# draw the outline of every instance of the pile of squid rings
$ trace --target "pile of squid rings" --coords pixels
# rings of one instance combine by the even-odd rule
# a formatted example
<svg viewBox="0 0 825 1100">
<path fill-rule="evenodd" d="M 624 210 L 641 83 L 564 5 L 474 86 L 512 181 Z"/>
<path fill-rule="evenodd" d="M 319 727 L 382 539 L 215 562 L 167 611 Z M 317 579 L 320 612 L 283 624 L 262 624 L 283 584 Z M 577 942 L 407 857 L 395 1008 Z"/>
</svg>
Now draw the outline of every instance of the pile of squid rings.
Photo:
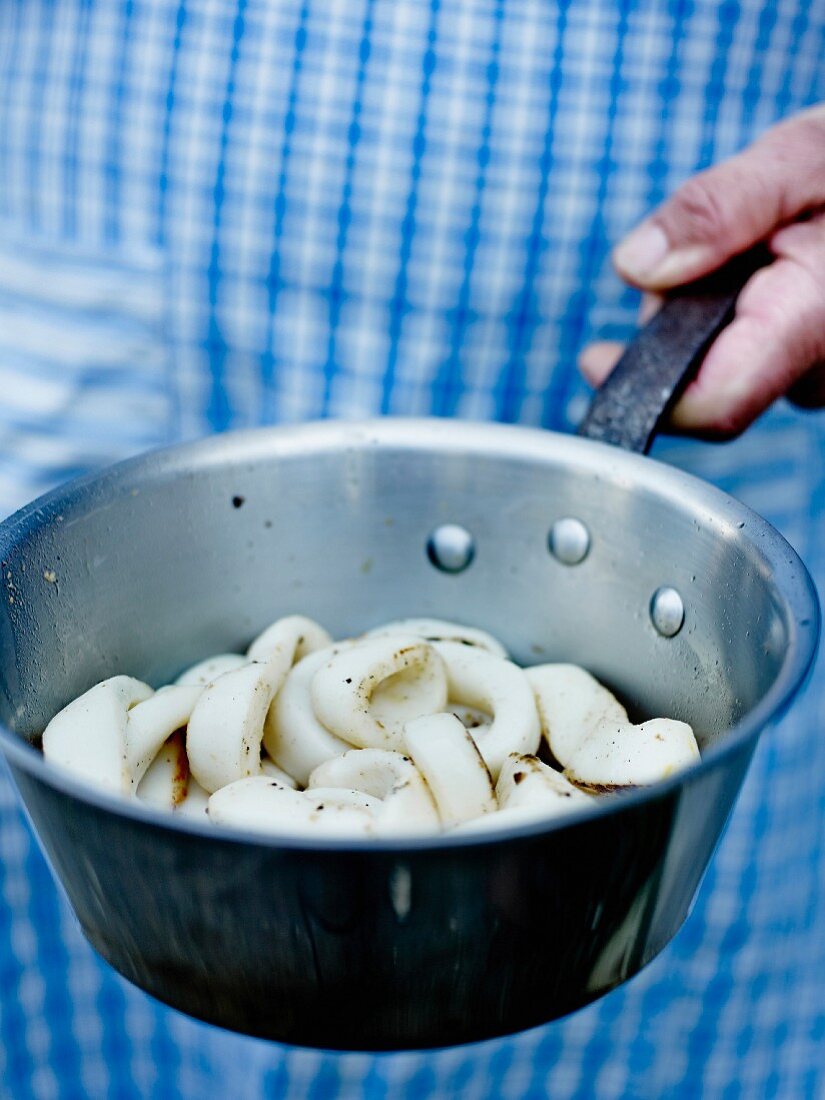
<svg viewBox="0 0 825 1100">
<path fill-rule="evenodd" d="M 410 619 L 382 625 L 359 637 L 335 642 L 324 628 L 302 615 L 281 618 L 255 639 L 245 654 L 225 653 L 200 662 L 160 689 L 121 674 L 99 683 L 59 712 L 42 733 L 45 758 L 96 786 L 181 815 L 271 835 L 374 837 L 476 832 L 579 811 L 599 794 L 654 783 L 699 760 L 699 750 L 690 725 L 661 717 L 633 725 L 621 703 L 585 669 L 566 663 L 521 668 L 509 660 L 503 645 L 483 630 L 435 620 Z"/>
</svg>

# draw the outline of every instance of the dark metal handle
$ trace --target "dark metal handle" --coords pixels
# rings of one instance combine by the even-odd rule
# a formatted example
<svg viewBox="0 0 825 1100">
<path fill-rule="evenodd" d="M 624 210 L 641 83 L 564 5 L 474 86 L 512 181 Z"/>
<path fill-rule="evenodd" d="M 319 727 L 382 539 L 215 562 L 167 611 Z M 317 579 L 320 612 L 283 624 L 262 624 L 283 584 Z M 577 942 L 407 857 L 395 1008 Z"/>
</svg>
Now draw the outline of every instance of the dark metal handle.
<svg viewBox="0 0 825 1100">
<path fill-rule="evenodd" d="M 736 257 L 711 275 L 679 288 L 671 293 L 660 311 L 635 337 L 606 381 L 595 395 L 577 434 L 647 454 L 660 424 L 698 368 L 711 343 L 732 318 L 737 297 L 750 276 L 772 259 L 767 249 L 761 245 Z"/>
</svg>

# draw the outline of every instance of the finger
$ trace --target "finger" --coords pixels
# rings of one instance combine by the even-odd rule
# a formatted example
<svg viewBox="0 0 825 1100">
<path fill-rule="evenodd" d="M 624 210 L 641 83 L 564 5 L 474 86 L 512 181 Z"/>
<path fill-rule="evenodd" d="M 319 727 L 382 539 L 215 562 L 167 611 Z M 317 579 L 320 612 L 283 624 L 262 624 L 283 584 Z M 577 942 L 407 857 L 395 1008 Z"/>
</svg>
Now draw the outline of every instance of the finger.
<svg viewBox="0 0 825 1100">
<path fill-rule="evenodd" d="M 646 292 L 642 297 L 639 312 L 639 321 L 640 325 L 645 325 L 659 312 L 665 300 L 664 295 L 652 292 Z"/>
<path fill-rule="evenodd" d="M 579 357 L 578 365 L 581 372 L 592 387 L 597 388 L 606 380 L 618 361 L 624 349 L 624 345 L 620 342 L 614 341 L 605 341 L 591 344 L 584 348 Z"/>
<path fill-rule="evenodd" d="M 618 272 L 632 284 L 655 289 L 670 288 L 706 274 L 802 212 L 825 204 L 825 106 L 817 106 L 771 129 L 746 150 L 718 165 L 691 178 L 619 245 L 612 256 Z"/>
<path fill-rule="evenodd" d="M 695 379 L 688 387 L 671 415 L 674 428 L 726 439 L 740 432 L 779 396 L 793 390 L 810 369 L 825 360 L 825 216 L 821 215 L 809 221 L 791 226 L 774 235 L 770 244 L 778 259 L 752 277 L 738 299 L 734 321 L 713 343 Z"/>
</svg>

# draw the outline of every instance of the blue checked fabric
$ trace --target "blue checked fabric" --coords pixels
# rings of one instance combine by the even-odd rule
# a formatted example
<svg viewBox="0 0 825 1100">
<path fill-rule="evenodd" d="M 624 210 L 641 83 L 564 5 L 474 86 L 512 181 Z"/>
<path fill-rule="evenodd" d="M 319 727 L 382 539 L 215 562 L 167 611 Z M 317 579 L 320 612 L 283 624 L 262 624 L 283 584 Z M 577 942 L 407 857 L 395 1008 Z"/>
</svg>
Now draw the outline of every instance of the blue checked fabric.
<svg viewBox="0 0 825 1100">
<path fill-rule="evenodd" d="M 741 147 L 769 124 L 825 97 L 825 6 L 821 0 L 421 0 L 120 0 L 0 0 L 0 508 L 6 512 L 66 477 L 156 444 L 232 427 L 328 416 L 423 414 L 494 419 L 568 429 L 582 413 L 585 389 L 572 367 L 579 347 L 593 337 L 622 338 L 631 328 L 637 299 L 612 276 L 606 253 L 629 226 L 690 174 Z M 298 1100 L 466 1098 L 819 1098 L 825 1095 L 825 738 L 821 670 L 782 727 L 763 739 L 736 811 L 687 925 L 670 947 L 633 982 L 571 1018 L 507 1040 L 429 1054 L 336 1055 L 287 1049 L 219 1032 L 159 1006 L 121 980 L 92 953 L 52 880 L 5 776 L 0 776 L 0 1095 L 7 1100 L 217 1096 Z M 822 418 L 780 408 L 732 446 L 662 443 L 658 453 L 742 498 L 785 531 L 821 584 L 825 578 L 825 435 Z"/>
</svg>

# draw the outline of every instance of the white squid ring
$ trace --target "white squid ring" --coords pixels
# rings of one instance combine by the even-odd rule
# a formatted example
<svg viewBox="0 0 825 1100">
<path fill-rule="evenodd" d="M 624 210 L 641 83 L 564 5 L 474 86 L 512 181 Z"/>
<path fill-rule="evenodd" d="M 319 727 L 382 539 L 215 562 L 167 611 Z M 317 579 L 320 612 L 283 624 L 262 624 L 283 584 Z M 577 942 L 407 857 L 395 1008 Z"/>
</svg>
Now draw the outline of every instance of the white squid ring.
<svg viewBox="0 0 825 1100">
<path fill-rule="evenodd" d="M 211 821 L 218 824 L 244 828 L 269 835 L 295 835 L 354 836 L 375 834 L 375 813 L 379 802 L 357 791 L 321 789 L 300 792 L 284 786 L 265 776 L 257 776 L 236 781 L 214 793 L 208 801 L 208 816 Z"/>
<path fill-rule="evenodd" d="M 603 722 L 590 732 L 569 755 L 565 775 L 578 786 L 596 793 L 656 783 L 697 762 L 701 756 L 691 726 L 681 721 L 663 718 L 655 718 L 636 725 L 630 723 Z"/>
<path fill-rule="evenodd" d="M 261 774 L 261 746 L 266 716 L 273 698 L 285 679 L 292 656 L 277 648 L 269 660 L 250 664 L 225 673 L 206 687 L 192 711 L 187 730 L 187 750 L 191 771 L 200 785 L 210 793 L 241 778 Z"/>
<path fill-rule="evenodd" d="M 159 809 L 178 811 L 186 800 L 189 793 L 189 769 L 185 749 L 183 731 L 177 731 L 170 736 L 157 753 L 142 778 L 136 792 L 138 800 Z"/>
<path fill-rule="evenodd" d="M 154 691 L 149 685 L 131 677 L 119 675 L 102 681 L 71 702 L 50 721 L 43 734 L 42 745 L 45 757 L 51 762 L 71 772 L 92 785 L 129 796 L 133 789 L 127 754 L 127 725 L 129 709 L 153 697 Z"/>
<path fill-rule="evenodd" d="M 535 694 L 543 734 L 554 757 L 565 768 L 577 747 L 598 725 L 604 722 L 614 723 L 620 726 L 628 723 L 627 712 L 611 692 L 583 668 L 570 664 L 557 663 L 530 667 L 524 671 Z"/>
<path fill-rule="evenodd" d="M 480 629 L 437 619 L 421 618 L 412 618 L 396 621 L 374 628 L 367 632 L 364 637 L 381 637 L 391 635 L 414 635 L 429 643 L 449 641 L 484 650 L 503 659 L 508 659 L 508 654 L 505 648 L 494 636 Z"/>
<path fill-rule="evenodd" d="M 470 819 L 496 811 L 497 805 L 491 776 L 474 740 L 458 718 L 451 714 L 437 714 L 408 722 L 405 728 L 405 739 L 408 752 L 429 787 L 436 804 L 442 825 L 448 828 Z"/>
<path fill-rule="evenodd" d="M 317 719 L 312 703 L 311 686 L 315 673 L 341 649 L 339 645 L 307 655 L 291 668 L 267 715 L 264 727 L 263 744 L 273 762 L 302 786 L 306 786 L 311 772 L 323 762 L 348 750 L 350 746 L 328 731 Z"/>
<path fill-rule="evenodd" d="M 265 630 L 252 642 L 247 651 L 247 658 L 254 661 L 268 660 L 276 649 L 289 651 L 289 665 L 296 663 L 309 654 L 329 647 L 333 641 L 331 635 L 315 621 L 300 615 L 293 615 L 278 619 Z"/>
<path fill-rule="evenodd" d="M 502 767 L 496 789 L 496 795 L 500 809 L 496 814 L 466 822 L 453 831 L 464 834 L 490 831 L 505 826 L 553 819 L 578 810 L 593 803 L 593 799 L 573 785 L 562 775 L 532 755 L 514 753 L 508 756 Z"/>
<path fill-rule="evenodd" d="M 484 736 L 493 722 L 490 714 L 477 708 L 463 705 L 453 702 L 448 702 L 448 712 L 458 719 L 471 736 L 478 737 Z"/>
<path fill-rule="evenodd" d="M 202 686 L 195 684 L 178 684 L 161 688 L 149 698 L 135 706 L 128 712 L 125 739 L 127 764 L 132 788 L 136 789 L 168 738 L 177 730 L 186 726 L 193 710 L 203 690 Z"/>
<path fill-rule="evenodd" d="M 541 731 L 533 691 L 522 669 L 511 662 L 454 642 L 434 643 L 434 647 L 444 659 L 447 669 L 449 700 L 454 703 L 470 706 L 492 714 L 493 720 L 488 728 L 480 727 L 471 733 L 492 776 L 495 780 L 508 753 L 534 753 L 539 746 Z"/>
<path fill-rule="evenodd" d="M 579 790 L 560 773 L 543 762 L 537 756 L 525 754 L 511 754 L 503 765 L 496 788 L 496 794 L 500 807 L 508 809 L 534 809 L 543 816 L 554 817 L 593 803 L 592 797 Z"/>
<path fill-rule="evenodd" d="M 296 780 L 290 775 L 279 767 L 267 756 L 262 756 L 261 761 L 261 775 L 276 781 L 282 785 L 294 789 L 297 787 Z"/>
<path fill-rule="evenodd" d="M 177 814 L 202 821 L 207 820 L 207 807 L 210 794 L 200 786 L 190 772 L 187 786 L 186 797 L 173 809 Z"/>
<path fill-rule="evenodd" d="M 224 655 L 216 660 L 230 665 L 230 669 L 209 683 L 190 720 L 187 743 L 192 772 L 197 780 L 207 791 L 212 792 L 238 779 L 262 774 L 260 754 L 265 722 L 274 696 L 279 692 L 295 660 L 331 640 L 329 634 L 316 623 L 302 615 L 280 618 L 253 641 L 245 657 Z M 198 665 L 189 675 L 200 671 Z"/>
<path fill-rule="evenodd" d="M 411 760 L 397 752 L 379 749 L 355 749 L 327 761 L 312 772 L 306 794 L 314 794 L 316 788 L 334 788 L 361 792 L 381 802 L 375 812 L 376 832 L 382 835 L 416 834 L 437 832 L 440 828 L 439 815 L 431 793 L 425 781 Z"/>
<path fill-rule="evenodd" d="M 527 669 L 527 675 L 535 692 L 544 735 L 555 758 L 565 769 L 565 776 L 584 790 L 603 791 L 652 784 L 699 760 L 699 751 L 692 728 L 685 723 L 669 719 L 655 719 L 636 725 L 630 722 L 626 711 L 613 694 L 588 672 L 578 666 L 566 664 L 548 664 Z"/>
<path fill-rule="evenodd" d="M 226 672 L 231 671 L 249 664 L 249 658 L 243 655 L 232 653 L 226 653 L 209 657 L 186 669 L 175 681 L 174 685 L 198 685 L 205 686 L 213 681 Z"/>
<path fill-rule="evenodd" d="M 338 653 L 316 673 L 311 686 L 312 702 L 317 717 L 332 734 L 360 748 L 404 749 L 403 728 L 407 721 L 443 710 L 447 701 L 447 677 L 443 662 L 434 648 L 415 636 L 393 635 L 362 640 Z"/>
</svg>

